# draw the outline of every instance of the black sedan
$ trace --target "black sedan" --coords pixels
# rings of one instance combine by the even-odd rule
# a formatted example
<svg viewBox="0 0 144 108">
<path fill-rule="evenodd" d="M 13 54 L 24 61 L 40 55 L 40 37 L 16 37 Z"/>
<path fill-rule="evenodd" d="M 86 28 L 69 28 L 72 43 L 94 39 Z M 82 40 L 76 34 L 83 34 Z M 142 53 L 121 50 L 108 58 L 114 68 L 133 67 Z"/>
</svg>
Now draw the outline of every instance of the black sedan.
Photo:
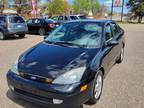
<svg viewBox="0 0 144 108">
<path fill-rule="evenodd" d="M 51 32 L 52 32 L 53 29 L 57 26 L 58 26 L 56 21 L 52 20 L 52 19 L 38 18 L 32 18 L 34 19 L 29 19 L 27 22 L 28 29 L 28 33 L 37 33 L 42 36 Z"/>
<path fill-rule="evenodd" d="M 20 56 L 12 66 L 7 75 L 8 85 L 15 95 L 20 96 L 20 97 L 39 104 L 46 105 L 47 107 L 62 108 L 74 108 L 88 101 L 94 105 L 99 99 L 101 95 L 103 86 L 103 80 L 112 67 L 116 63 L 120 63 L 123 61 L 124 53 L 125 42 L 124 31 L 119 25 L 112 21 L 104 20 L 96 21 L 98 20 L 84 20 L 82 21 L 74 21 L 65 23 L 52 32 L 44 41 L 35 46 L 31 48 Z"/>
</svg>

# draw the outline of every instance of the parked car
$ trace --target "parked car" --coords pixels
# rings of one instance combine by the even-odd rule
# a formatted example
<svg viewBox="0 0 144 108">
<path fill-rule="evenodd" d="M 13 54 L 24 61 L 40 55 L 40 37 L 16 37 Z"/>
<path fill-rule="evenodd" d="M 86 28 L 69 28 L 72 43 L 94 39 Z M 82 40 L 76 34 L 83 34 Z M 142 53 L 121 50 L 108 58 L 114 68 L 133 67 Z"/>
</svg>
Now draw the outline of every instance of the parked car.
<svg viewBox="0 0 144 108">
<path fill-rule="evenodd" d="M 67 16 L 66 15 L 62 16 L 53 16 L 52 19 L 56 21 L 60 24 L 66 22 L 67 21 L 74 20 L 78 20 L 87 19 L 87 17 L 83 15 L 71 15 Z"/>
<path fill-rule="evenodd" d="M 72 21 L 65 23 L 61 25 L 55 30 L 42 42 L 38 44 L 21 55 L 12 66 L 7 75 L 8 85 L 15 95 L 33 102 L 44 105 L 48 107 L 61 108 L 74 108 L 88 101 L 94 105 L 99 99 L 101 95 L 103 86 L 103 80 L 112 67 L 116 63 L 121 63 L 123 60 L 125 43 L 124 30 L 118 25 L 115 22 L 107 20 L 99 20 L 101 21 L 93 20 L 84 20 L 82 21 Z"/>
<path fill-rule="evenodd" d="M 21 16 L 15 15 L 0 15 L 0 40 L 4 40 L 5 39 L 9 36 L 19 35 L 19 37 L 23 37 L 21 38 L 25 37 L 25 35 L 28 29 L 27 30 L 27 26 L 24 20 Z"/>
<path fill-rule="evenodd" d="M 28 29 L 28 33 L 37 33 L 42 36 L 48 33 L 49 33 L 58 25 L 57 22 L 51 19 L 41 18 L 32 18 L 34 19 L 29 19 L 27 22 Z"/>
</svg>

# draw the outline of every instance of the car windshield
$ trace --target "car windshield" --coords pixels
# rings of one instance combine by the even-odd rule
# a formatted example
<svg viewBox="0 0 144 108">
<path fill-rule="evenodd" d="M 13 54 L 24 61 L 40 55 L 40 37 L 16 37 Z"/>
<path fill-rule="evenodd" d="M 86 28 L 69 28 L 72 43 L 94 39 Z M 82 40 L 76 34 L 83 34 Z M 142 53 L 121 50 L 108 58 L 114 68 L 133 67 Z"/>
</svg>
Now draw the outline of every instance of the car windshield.
<svg viewBox="0 0 144 108">
<path fill-rule="evenodd" d="M 54 23 L 55 21 L 52 19 L 45 19 L 46 22 L 50 23 Z"/>
<path fill-rule="evenodd" d="M 88 48 L 95 47 L 99 47 L 101 42 L 102 32 L 102 25 L 99 23 L 92 23 L 80 22 L 76 23 L 72 22 L 74 23 L 66 23 L 60 26 L 49 35 L 45 40 L 47 42 L 49 42 L 57 44 L 67 44 L 69 46 L 74 46 L 74 45 L 76 46 Z"/>
</svg>

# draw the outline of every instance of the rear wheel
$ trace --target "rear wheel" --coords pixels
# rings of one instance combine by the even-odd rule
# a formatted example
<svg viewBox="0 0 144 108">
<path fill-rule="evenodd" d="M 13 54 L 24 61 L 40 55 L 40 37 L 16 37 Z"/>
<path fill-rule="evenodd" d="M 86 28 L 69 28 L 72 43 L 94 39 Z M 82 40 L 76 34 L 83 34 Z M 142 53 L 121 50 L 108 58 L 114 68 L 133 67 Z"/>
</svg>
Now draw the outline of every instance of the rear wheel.
<svg viewBox="0 0 144 108">
<path fill-rule="evenodd" d="M 25 36 L 25 34 L 20 34 L 19 36 L 20 38 L 24 38 Z"/>
<path fill-rule="evenodd" d="M 121 51 L 119 56 L 117 60 L 116 59 L 116 63 L 121 63 L 123 61 L 124 55 L 124 48 L 125 47 L 121 48 Z"/>
<path fill-rule="evenodd" d="M 40 36 L 44 36 L 45 34 L 45 29 L 44 28 L 40 28 L 39 30 L 39 34 Z"/>
<path fill-rule="evenodd" d="M 90 95 L 90 99 L 88 103 L 93 104 L 95 104 L 99 99 L 101 95 L 103 86 L 103 75 L 102 71 L 99 70 L 96 76 L 95 77 L 92 90 Z"/>
<path fill-rule="evenodd" d="M 5 40 L 6 38 L 6 37 L 2 31 L 0 31 L 0 40 Z"/>
</svg>

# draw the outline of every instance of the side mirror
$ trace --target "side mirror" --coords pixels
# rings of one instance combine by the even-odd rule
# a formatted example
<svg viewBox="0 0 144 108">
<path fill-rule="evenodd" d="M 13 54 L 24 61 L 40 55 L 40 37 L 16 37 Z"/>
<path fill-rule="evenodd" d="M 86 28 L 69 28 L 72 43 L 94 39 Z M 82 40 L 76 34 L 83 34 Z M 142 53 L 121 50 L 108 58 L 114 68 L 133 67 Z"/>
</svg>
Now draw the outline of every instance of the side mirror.
<svg viewBox="0 0 144 108">
<path fill-rule="evenodd" d="M 116 41 L 109 41 L 108 43 L 107 41 L 107 46 L 114 46 L 120 44 Z"/>
</svg>

